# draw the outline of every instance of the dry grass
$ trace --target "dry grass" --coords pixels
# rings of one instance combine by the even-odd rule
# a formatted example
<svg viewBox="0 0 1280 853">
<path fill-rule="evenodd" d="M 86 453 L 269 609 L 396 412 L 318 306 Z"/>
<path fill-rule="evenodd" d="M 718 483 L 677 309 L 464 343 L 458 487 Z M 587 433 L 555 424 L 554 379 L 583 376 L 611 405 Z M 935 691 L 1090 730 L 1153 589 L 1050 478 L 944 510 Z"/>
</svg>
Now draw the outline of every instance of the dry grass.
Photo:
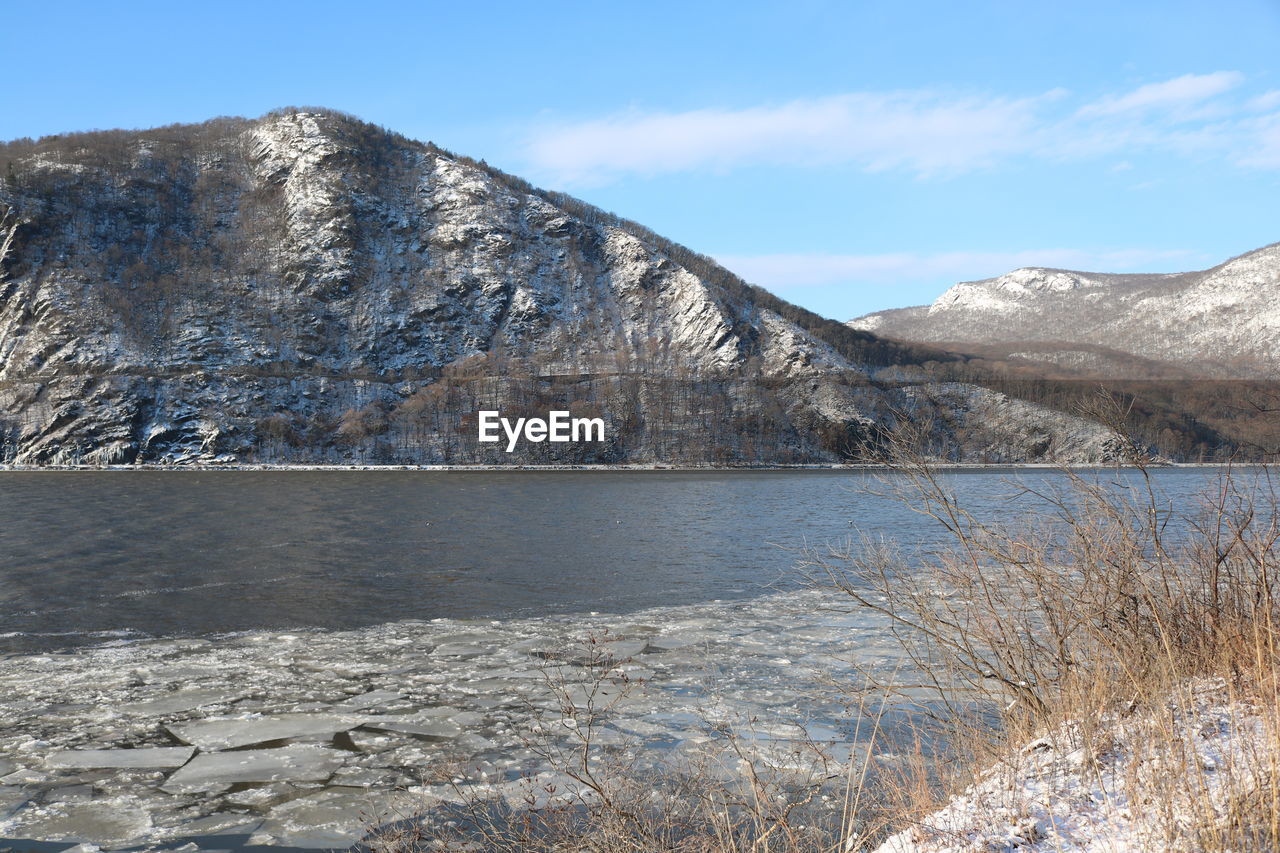
<svg viewBox="0 0 1280 853">
<path fill-rule="evenodd" d="M 1135 828 L 1127 850 L 1280 851 L 1280 681 L 1277 676 L 1280 515 L 1269 471 L 1226 474 L 1192 511 L 1163 501 L 1142 458 L 1122 476 L 1063 473 L 1060 488 L 1027 493 L 1020 514 L 992 525 L 967 512 L 945 474 L 899 449 L 884 488 L 946 529 L 951 545 L 920 556 L 877 542 L 808 556 L 805 573 L 844 592 L 852 604 L 884 615 L 914 668 L 909 677 L 866 685 L 854 715 L 864 722 L 866 751 L 838 767 L 815 746 L 809 760 L 782 768 L 762 762 L 725 731 L 718 750 L 656 773 L 635 765 L 636 750 L 597 741 L 602 725 L 631 687 L 614 662 L 588 649 L 572 651 L 581 666 L 550 669 L 548 723 L 528 733 L 528 745 L 555 772 L 528 780 L 518 794 L 460 788 L 454 802 L 374 832 L 367 845 L 379 853 L 437 850 L 532 851 L 782 851 L 853 851 L 871 849 L 891 832 L 904 829 L 912 850 L 982 849 L 954 823 L 939 829 L 936 810 L 979 782 L 1008 778 L 1008 802 L 974 798 L 959 817 L 980 828 L 1007 824 L 1005 844 L 1053 850 L 1070 814 L 1042 816 L 1057 805 L 1017 801 L 1017 778 L 1031 767 L 1069 775 L 1094 794 L 1083 803 Z M 1254 730 L 1243 751 L 1210 767 L 1195 740 L 1209 719 Z M 885 745 L 878 734 L 885 699 L 908 700 L 919 708 L 922 734 L 914 743 Z M 927 726 L 945 728 L 947 748 L 939 751 L 924 733 Z"/>
<path fill-rule="evenodd" d="M 930 813 L 974 782 L 978 768 L 1007 768 L 1025 774 L 1029 765 L 1019 748 L 1040 738 L 1069 736 L 1086 760 L 1075 774 L 1104 790 L 1098 809 L 1122 808 L 1134 830 L 1130 850 L 1280 850 L 1280 813 L 1277 648 L 1279 643 L 1280 515 L 1269 471 L 1228 472 L 1189 510 L 1162 500 L 1143 458 L 1121 478 L 1064 472 L 1060 487 L 1036 492 L 1026 486 L 1015 516 L 990 524 L 968 513 L 953 488 L 964 481 L 946 477 L 922 460 L 900 453 L 886 487 L 913 509 L 934 519 L 950 535 L 951 546 L 913 559 L 884 544 L 812 555 L 806 571 L 844 591 L 858 606 L 884 614 L 923 680 L 912 695 L 931 694 L 952 732 L 950 771 L 937 786 L 914 784 L 915 801 L 905 800 L 899 826 L 928 825 Z M 1212 709 L 1230 707 L 1241 725 L 1261 724 L 1248 739 L 1251 756 L 1237 756 L 1230 766 L 1203 766 L 1187 727 Z M 1021 842 L 1055 850 L 1053 818 Z M 916 831 L 920 849 L 948 849 L 952 840 Z M 1005 818 L 980 814 L 983 803 L 972 803 L 974 826 Z M 1213 708 L 1195 695 L 1213 685 Z M 1116 767 L 1127 768 L 1120 785 L 1110 775 Z"/>
</svg>

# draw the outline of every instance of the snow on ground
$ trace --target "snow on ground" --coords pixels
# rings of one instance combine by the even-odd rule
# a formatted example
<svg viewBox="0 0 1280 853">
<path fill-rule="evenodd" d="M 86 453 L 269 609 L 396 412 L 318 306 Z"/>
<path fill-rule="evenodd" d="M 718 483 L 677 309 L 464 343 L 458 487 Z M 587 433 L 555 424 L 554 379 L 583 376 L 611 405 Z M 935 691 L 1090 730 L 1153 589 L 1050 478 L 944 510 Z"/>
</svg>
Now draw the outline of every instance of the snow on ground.
<svg viewBox="0 0 1280 853">
<path fill-rule="evenodd" d="M 1229 812 L 1248 814 L 1248 797 L 1275 776 L 1278 761 L 1276 720 L 1259 707 L 1233 699 L 1224 682 L 1207 680 L 1187 684 L 1184 694 L 1155 709 L 1108 715 L 1094 728 L 1073 723 L 1028 744 L 1007 764 L 991 768 L 971 787 L 940 810 L 881 844 L 876 853 L 970 853 L 974 851 L 1091 851 L 1115 853 L 1204 849 L 1196 834 L 1221 826 Z M 1245 836 L 1239 850 L 1255 849 Z"/>
</svg>

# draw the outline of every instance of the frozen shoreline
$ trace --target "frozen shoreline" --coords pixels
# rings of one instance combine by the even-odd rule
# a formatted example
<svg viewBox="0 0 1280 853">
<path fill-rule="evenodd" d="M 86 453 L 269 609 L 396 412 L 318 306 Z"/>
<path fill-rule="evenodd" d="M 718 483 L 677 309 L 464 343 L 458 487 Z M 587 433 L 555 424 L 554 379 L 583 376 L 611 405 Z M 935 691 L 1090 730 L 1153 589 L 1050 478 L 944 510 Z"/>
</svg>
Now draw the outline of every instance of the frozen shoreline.
<svg viewBox="0 0 1280 853">
<path fill-rule="evenodd" d="M 467 785 L 520 802 L 523 776 L 555 772 L 528 749 L 524 736 L 538 727 L 570 736 L 561 722 L 564 695 L 584 701 L 583 667 L 574 646 L 592 636 L 628 677 L 604 682 L 599 689 L 626 691 L 596 735 L 600 748 L 633 754 L 641 767 L 699 752 L 725 750 L 724 731 L 733 731 L 750 754 L 766 763 L 793 765 L 817 741 L 841 762 L 862 746 L 839 700 L 823 687 L 826 678 L 849 673 L 850 659 L 887 674 L 901 665 L 896 647 L 875 618 L 850 612 L 839 595 L 803 590 L 741 601 L 658 607 L 620 615 L 584 613 L 496 621 L 451 619 L 399 622 L 350 631 L 266 631 L 169 639 L 123 639 L 60 653 L 7 656 L 0 683 L 0 802 L 0 839 L 87 842 L 107 848 L 180 844 L 199 836 L 249 836 L 249 844 L 344 848 L 364 834 L 370 814 L 395 815 L 450 798 L 453 789 L 436 775 L 449 768 L 465 768 Z"/>
</svg>

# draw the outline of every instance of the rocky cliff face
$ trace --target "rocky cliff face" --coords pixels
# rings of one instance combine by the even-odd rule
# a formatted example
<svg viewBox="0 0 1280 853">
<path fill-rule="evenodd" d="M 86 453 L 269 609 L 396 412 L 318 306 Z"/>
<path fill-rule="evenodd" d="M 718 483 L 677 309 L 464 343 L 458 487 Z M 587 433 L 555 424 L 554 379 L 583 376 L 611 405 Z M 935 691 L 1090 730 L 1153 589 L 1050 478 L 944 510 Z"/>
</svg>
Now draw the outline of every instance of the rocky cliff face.
<svg viewBox="0 0 1280 853">
<path fill-rule="evenodd" d="M 1010 354 L 1102 374 L 1150 373 L 1151 364 L 1137 364 L 1134 359 L 1166 362 L 1168 375 L 1223 378 L 1280 379 L 1280 244 L 1272 244 L 1204 271 L 1165 275 L 1111 275 L 1036 268 L 1020 269 L 996 278 L 956 284 L 931 305 L 880 312 L 849 321 L 851 327 L 905 340 L 951 344 L 1005 345 Z M 1036 344 L 1019 351 L 1017 343 Z"/>
<path fill-rule="evenodd" d="M 830 338 L 780 316 L 778 301 L 640 228 L 468 160 L 336 114 L 284 110 L 256 121 L 224 119 L 198 126 L 87 134 L 1 145 L 0 258 L 0 461 L 23 463 L 192 462 L 811 462 L 856 457 L 896 420 L 926 416 L 937 451 L 958 460 L 1098 459 L 1115 450 L 1115 436 L 1101 427 L 966 385 L 932 385 L 899 364 L 870 336 Z M 475 441 L 475 414 L 482 407 L 519 415 L 561 408 L 606 419 L 608 441 L 598 445 L 523 445 L 515 455 Z M 882 356 L 865 362 L 850 354 L 862 346 Z"/>
</svg>

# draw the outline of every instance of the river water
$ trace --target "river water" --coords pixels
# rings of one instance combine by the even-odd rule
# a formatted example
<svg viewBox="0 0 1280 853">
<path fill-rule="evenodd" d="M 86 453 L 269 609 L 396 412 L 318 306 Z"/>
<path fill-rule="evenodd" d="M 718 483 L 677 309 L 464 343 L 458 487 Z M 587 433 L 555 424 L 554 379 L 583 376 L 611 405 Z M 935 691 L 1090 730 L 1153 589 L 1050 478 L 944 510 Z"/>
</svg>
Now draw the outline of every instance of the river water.
<svg viewBox="0 0 1280 853">
<path fill-rule="evenodd" d="M 124 848 L 195 840 L 206 850 L 262 844 L 329 848 L 353 843 L 370 823 L 451 796 L 441 769 L 466 765 L 465 781 L 520 802 L 528 779 L 554 773 L 529 747 L 528 734 L 596 690 L 623 691 L 595 743 L 657 764 L 672 753 L 713 750 L 726 731 L 740 735 L 763 760 L 795 764 L 799 752 L 823 744 L 823 760 L 846 761 L 866 739 L 830 684 L 861 670 L 891 675 L 903 664 L 882 623 L 829 592 L 806 588 L 794 568 L 805 547 L 841 547 L 854 536 L 897 539 L 910 550 L 946 544 L 941 531 L 907 504 L 885 497 L 877 474 L 840 471 L 726 472 L 0 472 L 0 838 Z M 1036 508 L 1020 487 L 1061 484 L 1060 472 L 958 471 L 943 477 L 979 517 L 1008 520 Z M 1208 469 L 1158 470 L 1156 488 L 1175 506 L 1220 476 Z M 581 660 L 602 647 L 628 677 L 592 687 Z M 1133 472 L 1098 471 L 1087 475 L 1131 487 Z"/>
</svg>

